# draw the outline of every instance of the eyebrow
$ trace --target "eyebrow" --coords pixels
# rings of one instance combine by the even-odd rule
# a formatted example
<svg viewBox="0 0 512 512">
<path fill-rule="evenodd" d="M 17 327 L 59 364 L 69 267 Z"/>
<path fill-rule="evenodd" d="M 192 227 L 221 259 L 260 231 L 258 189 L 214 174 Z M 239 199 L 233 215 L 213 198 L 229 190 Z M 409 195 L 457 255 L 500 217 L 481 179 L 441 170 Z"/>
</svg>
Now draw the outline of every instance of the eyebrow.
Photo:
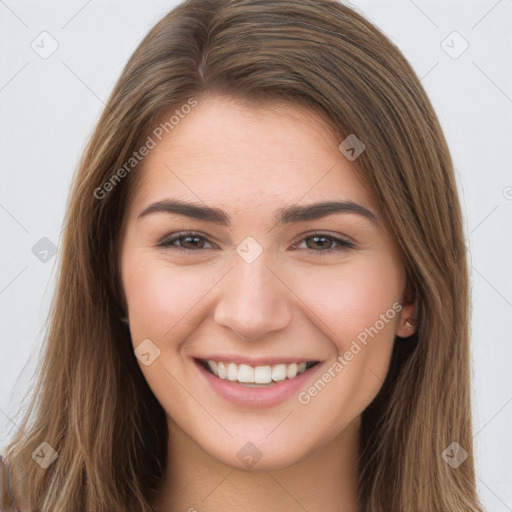
<svg viewBox="0 0 512 512">
<path fill-rule="evenodd" d="M 320 202 L 306 205 L 292 205 L 276 210 L 274 217 L 274 223 L 271 229 L 277 226 L 322 218 L 333 214 L 346 213 L 358 214 L 377 224 L 377 217 L 375 213 L 363 206 L 352 201 L 341 200 Z M 224 211 L 218 208 L 205 206 L 195 203 L 187 201 L 173 200 L 163 200 L 150 205 L 146 208 L 138 215 L 137 220 L 147 215 L 154 213 L 164 213 L 180 215 L 224 226 L 231 226 L 231 217 Z"/>
</svg>

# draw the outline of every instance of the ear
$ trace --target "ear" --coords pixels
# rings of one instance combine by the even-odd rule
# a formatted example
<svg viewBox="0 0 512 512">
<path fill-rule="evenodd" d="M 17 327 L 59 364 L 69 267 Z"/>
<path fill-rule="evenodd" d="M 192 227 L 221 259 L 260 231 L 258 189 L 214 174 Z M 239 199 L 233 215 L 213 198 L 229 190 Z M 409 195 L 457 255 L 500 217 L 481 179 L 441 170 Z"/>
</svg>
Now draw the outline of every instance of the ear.
<svg viewBox="0 0 512 512">
<path fill-rule="evenodd" d="M 397 329 L 396 336 L 403 338 L 408 338 L 416 332 L 417 299 L 415 291 L 408 277 L 407 280 L 402 299 L 402 310 L 400 311 L 399 324 Z"/>
</svg>

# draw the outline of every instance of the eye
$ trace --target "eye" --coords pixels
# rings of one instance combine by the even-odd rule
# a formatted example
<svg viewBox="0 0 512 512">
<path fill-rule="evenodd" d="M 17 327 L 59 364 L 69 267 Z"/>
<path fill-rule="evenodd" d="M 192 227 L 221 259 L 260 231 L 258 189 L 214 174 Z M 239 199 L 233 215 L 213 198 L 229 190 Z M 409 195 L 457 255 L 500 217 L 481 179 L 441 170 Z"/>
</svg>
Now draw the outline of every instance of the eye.
<svg viewBox="0 0 512 512">
<path fill-rule="evenodd" d="M 307 247 L 320 255 L 324 255 L 341 252 L 356 247 L 354 243 L 348 240 L 331 235 L 322 233 L 314 233 L 302 239 L 302 242 L 305 242 Z M 297 248 L 297 243 L 292 246 Z M 308 241 L 312 241 L 312 244 L 308 243 Z M 334 244 L 334 247 L 331 245 Z"/>
<path fill-rule="evenodd" d="M 204 248 L 204 242 L 209 243 L 201 234 L 194 232 L 181 232 L 175 234 L 169 235 L 163 238 L 158 244 L 160 247 L 177 249 L 178 254 L 186 254 Z M 175 242 L 183 243 L 186 245 L 184 247 L 176 245 Z"/>
<path fill-rule="evenodd" d="M 209 244 L 216 247 L 198 232 L 181 232 L 165 236 L 157 245 L 160 247 L 171 248 L 179 254 L 188 254 L 199 251 L 206 248 L 204 244 Z M 328 234 L 320 233 L 314 233 L 300 240 L 306 243 L 306 248 L 322 255 L 340 252 L 344 250 L 351 249 L 355 247 L 354 243 L 348 240 Z M 298 248 L 298 244 L 293 244 L 292 248 Z M 330 246 L 326 248 L 326 242 Z M 312 244 L 307 242 L 312 240 Z"/>
</svg>

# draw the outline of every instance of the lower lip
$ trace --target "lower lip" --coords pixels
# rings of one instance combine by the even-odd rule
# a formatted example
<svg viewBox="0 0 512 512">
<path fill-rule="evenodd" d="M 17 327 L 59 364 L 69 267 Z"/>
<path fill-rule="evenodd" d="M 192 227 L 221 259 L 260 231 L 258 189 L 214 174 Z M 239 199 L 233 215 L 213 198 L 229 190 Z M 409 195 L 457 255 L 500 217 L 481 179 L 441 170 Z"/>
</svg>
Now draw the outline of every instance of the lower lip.
<svg viewBox="0 0 512 512">
<path fill-rule="evenodd" d="M 318 363 L 293 379 L 286 379 L 275 384 L 264 387 L 247 387 L 240 383 L 222 379 L 214 375 L 204 368 L 200 361 L 194 359 L 194 361 L 200 372 L 216 393 L 226 400 L 233 404 L 241 407 L 254 408 L 266 408 L 274 406 L 284 401 L 291 396 L 298 393 L 307 381 L 316 371 L 320 367 L 320 363 Z"/>
</svg>

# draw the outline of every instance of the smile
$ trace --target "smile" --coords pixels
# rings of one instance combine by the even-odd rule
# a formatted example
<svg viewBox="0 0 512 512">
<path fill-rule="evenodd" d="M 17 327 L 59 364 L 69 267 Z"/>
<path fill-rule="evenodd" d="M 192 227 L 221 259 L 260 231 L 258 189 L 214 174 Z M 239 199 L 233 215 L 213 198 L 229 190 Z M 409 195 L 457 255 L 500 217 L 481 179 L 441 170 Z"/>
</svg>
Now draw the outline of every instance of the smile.
<svg viewBox="0 0 512 512">
<path fill-rule="evenodd" d="M 210 360 L 199 360 L 205 369 L 220 379 L 245 385 L 251 387 L 271 386 L 286 379 L 290 380 L 300 375 L 319 362 L 315 361 L 296 363 L 280 363 L 272 365 L 252 366 L 245 364 L 236 364 L 231 362 L 227 362 Z"/>
</svg>

